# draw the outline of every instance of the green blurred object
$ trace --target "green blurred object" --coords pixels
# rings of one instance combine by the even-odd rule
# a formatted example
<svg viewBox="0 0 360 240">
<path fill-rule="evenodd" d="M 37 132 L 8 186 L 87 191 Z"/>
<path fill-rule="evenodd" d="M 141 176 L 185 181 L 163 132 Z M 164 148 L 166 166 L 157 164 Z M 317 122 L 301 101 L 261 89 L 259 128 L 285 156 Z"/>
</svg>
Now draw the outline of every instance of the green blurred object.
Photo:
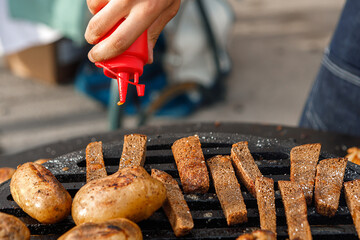
<svg viewBox="0 0 360 240">
<path fill-rule="evenodd" d="M 84 34 L 87 24 L 91 16 L 86 4 L 86 1 L 70 0 L 53 0 L 49 1 L 39 0 L 9 0 L 8 2 L 10 14 L 13 18 L 35 22 L 43 23 L 56 30 L 57 30 L 66 37 L 72 40 L 77 44 L 81 44 L 85 43 Z"/>
</svg>

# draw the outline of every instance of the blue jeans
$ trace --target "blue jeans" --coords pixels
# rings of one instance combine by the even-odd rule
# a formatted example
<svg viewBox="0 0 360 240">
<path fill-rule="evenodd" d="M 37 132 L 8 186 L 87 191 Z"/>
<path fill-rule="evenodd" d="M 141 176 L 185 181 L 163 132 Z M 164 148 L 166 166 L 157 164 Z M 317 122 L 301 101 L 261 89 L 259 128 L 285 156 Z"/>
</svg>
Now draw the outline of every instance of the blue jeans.
<svg viewBox="0 0 360 240">
<path fill-rule="evenodd" d="M 299 124 L 302 127 L 348 134 L 351 135 L 360 136 L 360 0 L 347 0 L 337 27 L 335 31 L 329 47 L 325 52 L 320 69 L 315 82 L 309 95 Z"/>
</svg>

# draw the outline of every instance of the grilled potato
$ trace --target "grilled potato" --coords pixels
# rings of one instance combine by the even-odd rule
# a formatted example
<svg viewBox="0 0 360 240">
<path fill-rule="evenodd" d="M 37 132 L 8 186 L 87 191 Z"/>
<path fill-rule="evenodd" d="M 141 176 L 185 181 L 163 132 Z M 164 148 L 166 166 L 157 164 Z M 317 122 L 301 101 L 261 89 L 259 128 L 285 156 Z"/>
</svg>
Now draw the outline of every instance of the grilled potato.
<svg viewBox="0 0 360 240">
<path fill-rule="evenodd" d="M 39 159 L 35 161 L 34 162 L 34 163 L 41 164 L 48 162 L 50 159 Z"/>
<path fill-rule="evenodd" d="M 109 220 L 101 223 L 84 223 L 73 228 L 61 236 L 58 240 L 90 240 L 94 239 L 101 240 L 142 240 L 142 234 L 140 229 L 137 224 L 127 219 L 123 218 Z"/>
<path fill-rule="evenodd" d="M 161 207 L 166 197 L 166 190 L 163 184 L 149 175 L 143 167 L 139 166 L 134 166 L 121 169 L 113 175 L 91 181 L 85 185 L 78 191 L 73 200 L 72 209 L 72 217 L 77 225 L 87 222 L 102 222 L 110 219 L 121 218 L 126 218 L 135 222 L 143 220 L 151 216 L 155 211 Z"/>
<path fill-rule="evenodd" d="M 70 195 L 66 190 L 50 171 L 43 166 L 35 163 L 26 163 L 18 167 L 13 176 L 10 183 L 10 190 L 14 200 L 22 209 L 26 213 L 37 220 L 42 223 L 49 224 L 58 222 L 64 219 L 70 213 L 72 200 Z"/>
<path fill-rule="evenodd" d="M 15 171 L 15 169 L 6 167 L 2 167 L 4 168 L 0 168 L 0 183 L 4 182 L 11 178 Z"/>
<path fill-rule="evenodd" d="M 15 217 L 14 216 L 3 213 L 0 212 L 0 239 L 4 240 L 17 239 L 27 240 L 30 239 L 30 231 L 22 221 Z"/>
<path fill-rule="evenodd" d="M 276 240 L 276 236 L 272 231 L 268 230 L 256 230 L 251 233 L 244 234 L 235 239 L 237 240 Z"/>
</svg>

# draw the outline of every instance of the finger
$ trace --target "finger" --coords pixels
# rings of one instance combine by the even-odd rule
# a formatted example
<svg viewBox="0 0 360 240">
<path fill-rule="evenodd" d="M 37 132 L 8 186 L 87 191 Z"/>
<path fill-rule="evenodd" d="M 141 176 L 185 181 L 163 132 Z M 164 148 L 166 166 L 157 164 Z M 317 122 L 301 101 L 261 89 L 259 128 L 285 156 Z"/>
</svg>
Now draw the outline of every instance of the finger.
<svg viewBox="0 0 360 240">
<path fill-rule="evenodd" d="M 128 14 L 129 10 L 129 6 L 124 6 L 122 1 L 110 1 L 106 6 L 101 9 L 98 13 L 93 16 L 89 22 L 84 35 L 87 42 L 91 44 L 95 44 L 99 42 L 102 37 L 109 31 L 123 18 Z"/>
<path fill-rule="evenodd" d="M 110 0 L 87 0 L 87 5 L 89 10 L 93 15 L 100 11 Z"/>
<path fill-rule="evenodd" d="M 154 60 L 154 59 L 153 53 L 154 47 L 148 47 L 148 60 L 146 64 L 152 64 Z"/>
<path fill-rule="evenodd" d="M 179 9 L 181 2 L 181 0 L 177 0 L 159 16 L 149 28 L 148 31 L 148 47 L 149 51 L 148 53 L 149 55 L 148 64 L 151 64 L 153 61 L 153 49 L 162 31 L 166 25 L 177 13 Z"/>
<path fill-rule="evenodd" d="M 90 61 L 95 62 L 106 60 L 114 57 L 119 55 L 127 49 L 128 49 L 133 42 L 155 21 L 157 15 L 156 11 L 151 14 L 138 14 L 135 10 L 129 14 L 129 15 L 110 36 L 100 42 L 94 46 L 91 50 L 88 55 Z"/>
</svg>

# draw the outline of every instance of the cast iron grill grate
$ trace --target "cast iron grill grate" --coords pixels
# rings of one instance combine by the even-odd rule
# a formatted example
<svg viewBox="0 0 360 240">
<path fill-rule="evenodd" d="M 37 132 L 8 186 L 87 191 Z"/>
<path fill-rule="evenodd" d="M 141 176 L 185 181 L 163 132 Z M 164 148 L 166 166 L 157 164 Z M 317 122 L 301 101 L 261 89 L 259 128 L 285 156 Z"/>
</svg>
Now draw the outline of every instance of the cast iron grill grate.
<svg viewBox="0 0 360 240">
<path fill-rule="evenodd" d="M 287 229 L 286 220 L 280 193 L 277 187 L 277 180 L 289 180 L 290 166 L 289 154 L 290 150 L 295 144 L 291 141 L 281 141 L 274 139 L 267 139 L 246 135 L 219 133 L 197 133 L 200 138 L 204 154 L 206 159 L 219 154 L 226 155 L 230 154 L 231 144 L 240 141 L 249 141 L 249 147 L 260 170 L 265 176 L 273 178 L 275 183 L 277 218 L 277 226 L 278 239 L 287 239 Z M 248 210 L 248 223 L 228 227 L 220 205 L 212 183 L 209 192 L 205 194 L 186 194 L 185 198 L 193 216 L 195 227 L 184 239 L 234 239 L 241 234 L 259 228 L 259 220 L 256 199 L 251 196 L 242 185 L 243 196 Z M 339 208 L 336 215 L 332 218 L 323 217 L 315 212 L 314 206 L 308 207 L 308 218 L 314 239 L 357 239 L 355 229 L 342 193 Z M 9 188 L 9 180 L 0 186 L 0 211 L 15 215 L 27 224 L 32 234 L 32 239 L 55 239 L 75 225 L 70 216 L 61 223 L 49 225 L 41 224 L 24 213 L 12 199 Z M 79 151 L 62 156 L 48 162 L 44 165 L 51 170 L 73 197 L 79 188 L 85 184 L 85 151 Z M 148 172 L 153 168 L 163 170 L 170 174 L 180 182 L 178 174 L 171 150 L 171 146 L 174 141 L 182 137 L 189 136 L 184 134 L 148 136 L 147 154 L 145 168 Z M 161 209 L 148 219 L 139 223 L 143 233 L 144 239 L 176 239 L 165 215 Z M 122 142 L 104 144 L 104 159 L 108 174 L 115 173 L 118 169 L 119 160 L 122 150 Z M 344 181 L 360 178 L 360 169 L 356 164 L 348 163 Z M 322 153 L 320 159 L 332 157 L 326 153 Z"/>
</svg>

